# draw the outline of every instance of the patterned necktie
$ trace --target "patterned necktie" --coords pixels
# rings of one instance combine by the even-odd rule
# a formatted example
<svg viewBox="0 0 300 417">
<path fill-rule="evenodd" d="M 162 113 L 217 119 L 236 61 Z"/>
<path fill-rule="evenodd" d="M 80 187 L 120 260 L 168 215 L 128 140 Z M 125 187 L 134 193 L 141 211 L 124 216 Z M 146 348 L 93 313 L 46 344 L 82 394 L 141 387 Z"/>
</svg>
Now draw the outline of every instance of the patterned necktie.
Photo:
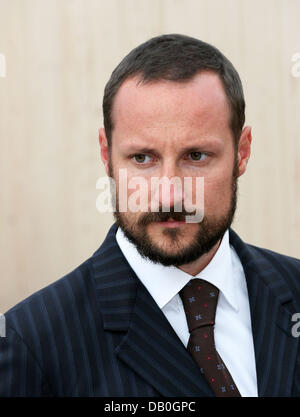
<svg viewBox="0 0 300 417">
<path fill-rule="evenodd" d="M 187 348 L 193 358 L 199 366 L 202 373 L 217 397 L 239 397 L 241 396 L 229 372 L 215 348 L 214 335 L 214 331 L 215 317 L 219 291 L 215 286 L 206 281 L 199 279 L 192 279 L 180 292 L 186 314 L 190 335 Z"/>
</svg>

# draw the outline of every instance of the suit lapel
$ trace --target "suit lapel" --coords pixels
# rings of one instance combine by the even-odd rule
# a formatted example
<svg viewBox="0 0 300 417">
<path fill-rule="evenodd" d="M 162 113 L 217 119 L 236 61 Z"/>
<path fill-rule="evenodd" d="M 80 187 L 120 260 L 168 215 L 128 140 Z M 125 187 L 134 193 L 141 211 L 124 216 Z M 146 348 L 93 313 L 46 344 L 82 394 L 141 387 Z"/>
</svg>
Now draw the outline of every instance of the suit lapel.
<svg viewBox="0 0 300 417">
<path fill-rule="evenodd" d="M 137 296 L 133 311 L 131 324 L 127 335 L 117 349 L 118 356 L 152 385 L 158 391 L 165 396 L 212 396 L 211 391 L 201 374 L 199 369 L 175 333 L 173 329 L 144 286 L 138 282 Z"/>
<path fill-rule="evenodd" d="M 294 324 L 290 318 L 295 311 L 293 304 L 293 297 L 283 277 L 283 273 L 279 273 L 279 269 L 274 267 L 273 263 L 268 259 L 267 252 L 245 244 L 234 231 L 230 229 L 230 242 L 235 249 L 242 263 L 246 278 L 249 298 L 255 355 L 259 396 L 291 396 L 293 377 L 299 339 L 292 336 L 291 328 Z"/>
<path fill-rule="evenodd" d="M 159 392 L 162 396 L 213 396 L 212 391 L 202 376 L 198 367 L 149 293 L 137 277 L 127 262 L 118 245 L 115 236 L 117 228 L 115 223 L 111 228 L 103 244 L 93 257 L 93 264 L 96 286 L 105 330 L 123 332 L 124 336 L 115 350 L 117 356 Z"/>
</svg>

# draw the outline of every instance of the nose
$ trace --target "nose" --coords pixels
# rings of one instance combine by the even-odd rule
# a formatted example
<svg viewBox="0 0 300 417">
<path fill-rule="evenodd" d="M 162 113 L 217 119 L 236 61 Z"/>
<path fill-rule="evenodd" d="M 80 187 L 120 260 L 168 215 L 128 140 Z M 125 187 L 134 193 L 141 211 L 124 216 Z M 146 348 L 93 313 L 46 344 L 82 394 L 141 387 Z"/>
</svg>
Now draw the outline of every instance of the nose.
<svg viewBox="0 0 300 417">
<path fill-rule="evenodd" d="M 157 182 L 154 186 L 155 190 L 155 201 L 160 203 L 161 206 L 167 208 L 179 205 L 181 208 L 182 196 L 182 179 L 179 172 L 174 160 L 168 159 L 163 162 L 159 175 Z"/>
</svg>

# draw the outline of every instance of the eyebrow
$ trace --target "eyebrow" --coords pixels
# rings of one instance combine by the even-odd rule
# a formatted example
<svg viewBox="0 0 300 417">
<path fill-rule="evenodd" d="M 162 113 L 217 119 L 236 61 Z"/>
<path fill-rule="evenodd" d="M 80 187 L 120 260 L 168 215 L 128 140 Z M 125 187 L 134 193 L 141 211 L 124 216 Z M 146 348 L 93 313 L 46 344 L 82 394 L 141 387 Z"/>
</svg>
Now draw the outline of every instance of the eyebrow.
<svg viewBox="0 0 300 417">
<path fill-rule="evenodd" d="M 147 154 L 159 154 L 160 152 L 156 149 L 152 147 L 146 147 L 135 145 L 133 144 L 124 149 L 124 152 Z M 216 146 L 215 142 L 211 142 L 209 143 L 196 144 L 193 146 L 189 146 L 181 149 L 182 154 L 183 153 L 187 153 L 192 152 L 196 150 L 199 151 L 203 150 L 207 147 L 214 147 Z"/>
</svg>

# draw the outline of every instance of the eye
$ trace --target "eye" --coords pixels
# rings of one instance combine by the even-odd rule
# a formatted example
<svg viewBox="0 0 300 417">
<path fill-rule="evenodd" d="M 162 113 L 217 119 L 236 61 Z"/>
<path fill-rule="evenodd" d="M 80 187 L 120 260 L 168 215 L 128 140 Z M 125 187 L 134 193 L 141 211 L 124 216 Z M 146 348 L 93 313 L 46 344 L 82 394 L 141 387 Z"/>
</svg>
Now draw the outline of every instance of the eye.
<svg viewBox="0 0 300 417">
<path fill-rule="evenodd" d="M 143 154 L 135 154 L 133 157 L 137 163 L 142 164 L 149 162 L 150 162 L 151 158 L 147 155 Z M 148 157 L 148 161 L 147 159 Z"/>
<path fill-rule="evenodd" d="M 197 151 L 194 151 L 189 154 L 192 160 L 195 161 L 200 161 L 206 158 L 208 156 L 205 153 Z"/>
</svg>

